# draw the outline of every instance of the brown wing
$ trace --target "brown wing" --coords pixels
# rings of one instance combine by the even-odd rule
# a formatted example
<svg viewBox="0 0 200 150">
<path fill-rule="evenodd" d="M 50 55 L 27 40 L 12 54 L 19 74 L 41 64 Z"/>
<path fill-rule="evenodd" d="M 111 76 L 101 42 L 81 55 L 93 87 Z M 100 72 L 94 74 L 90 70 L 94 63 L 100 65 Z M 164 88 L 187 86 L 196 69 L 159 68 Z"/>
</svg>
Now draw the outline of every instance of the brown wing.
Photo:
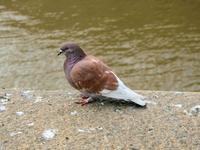
<svg viewBox="0 0 200 150">
<path fill-rule="evenodd" d="M 106 66 L 103 62 L 92 56 L 86 56 L 86 57 L 75 65 L 72 69 L 70 75 L 73 82 L 75 83 L 76 89 L 85 91 L 91 93 L 98 93 L 104 89 L 113 90 L 115 90 L 116 89 L 118 85 L 117 80 L 115 76 L 109 67 Z"/>
</svg>

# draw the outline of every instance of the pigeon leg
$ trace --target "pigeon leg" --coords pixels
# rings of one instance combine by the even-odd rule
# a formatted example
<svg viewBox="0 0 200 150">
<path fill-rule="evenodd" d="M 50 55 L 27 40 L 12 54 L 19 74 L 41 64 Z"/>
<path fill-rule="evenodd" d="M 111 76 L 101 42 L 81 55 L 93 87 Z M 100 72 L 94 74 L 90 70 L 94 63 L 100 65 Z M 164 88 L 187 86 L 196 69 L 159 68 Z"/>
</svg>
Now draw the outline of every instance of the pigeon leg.
<svg viewBox="0 0 200 150">
<path fill-rule="evenodd" d="M 92 98 L 91 97 L 83 96 L 82 96 L 80 101 L 74 103 L 78 104 L 82 104 L 80 105 L 83 106 L 91 102 L 92 100 Z"/>
</svg>

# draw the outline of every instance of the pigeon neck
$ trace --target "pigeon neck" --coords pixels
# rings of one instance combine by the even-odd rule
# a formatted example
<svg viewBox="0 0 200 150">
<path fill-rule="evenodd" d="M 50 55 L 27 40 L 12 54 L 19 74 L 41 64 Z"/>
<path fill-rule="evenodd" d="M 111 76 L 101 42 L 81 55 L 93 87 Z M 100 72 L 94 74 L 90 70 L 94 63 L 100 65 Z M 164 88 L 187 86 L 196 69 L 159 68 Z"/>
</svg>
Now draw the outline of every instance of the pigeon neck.
<svg viewBox="0 0 200 150">
<path fill-rule="evenodd" d="M 76 53 L 72 53 L 67 56 L 67 65 L 70 70 L 71 70 L 72 67 L 78 62 L 83 59 L 86 55 L 83 51 L 82 52 Z"/>
</svg>

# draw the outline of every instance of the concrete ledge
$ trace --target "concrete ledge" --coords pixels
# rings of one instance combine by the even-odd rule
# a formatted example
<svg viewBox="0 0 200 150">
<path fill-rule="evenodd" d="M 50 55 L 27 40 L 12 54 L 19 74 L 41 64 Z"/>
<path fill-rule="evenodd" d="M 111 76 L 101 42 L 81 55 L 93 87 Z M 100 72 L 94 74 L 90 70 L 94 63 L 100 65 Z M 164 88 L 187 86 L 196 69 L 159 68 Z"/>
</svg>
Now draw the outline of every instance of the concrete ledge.
<svg viewBox="0 0 200 150">
<path fill-rule="evenodd" d="M 200 93 L 185 92 L 143 91 L 137 91 L 148 98 L 148 104 L 147 108 L 138 108 L 132 105 L 119 103 L 105 102 L 95 102 L 85 106 L 81 106 L 74 103 L 78 98 L 78 94 L 73 91 L 33 91 L 12 89 L 14 90 L 0 90 L 0 149 L 53 149 L 87 150 L 100 149 L 112 149 L 135 150 L 150 149 L 154 150 L 159 149 L 199 149 L 200 147 L 200 99 Z"/>
</svg>

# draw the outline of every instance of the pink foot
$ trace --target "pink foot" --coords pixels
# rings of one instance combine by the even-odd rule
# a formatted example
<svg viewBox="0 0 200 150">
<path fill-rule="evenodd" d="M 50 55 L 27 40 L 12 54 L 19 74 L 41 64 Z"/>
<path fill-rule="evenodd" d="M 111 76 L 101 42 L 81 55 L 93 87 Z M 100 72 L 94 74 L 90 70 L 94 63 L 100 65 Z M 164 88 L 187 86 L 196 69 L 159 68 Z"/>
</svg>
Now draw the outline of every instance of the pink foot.
<svg viewBox="0 0 200 150">
<path fill-rule="evenodd" d="M 81 106 L 87 105 L 89 103 L 90 97 L 82 96 L 80 101 L 74 103 L 79 104 L 81 104 Z"/>
</svg>

